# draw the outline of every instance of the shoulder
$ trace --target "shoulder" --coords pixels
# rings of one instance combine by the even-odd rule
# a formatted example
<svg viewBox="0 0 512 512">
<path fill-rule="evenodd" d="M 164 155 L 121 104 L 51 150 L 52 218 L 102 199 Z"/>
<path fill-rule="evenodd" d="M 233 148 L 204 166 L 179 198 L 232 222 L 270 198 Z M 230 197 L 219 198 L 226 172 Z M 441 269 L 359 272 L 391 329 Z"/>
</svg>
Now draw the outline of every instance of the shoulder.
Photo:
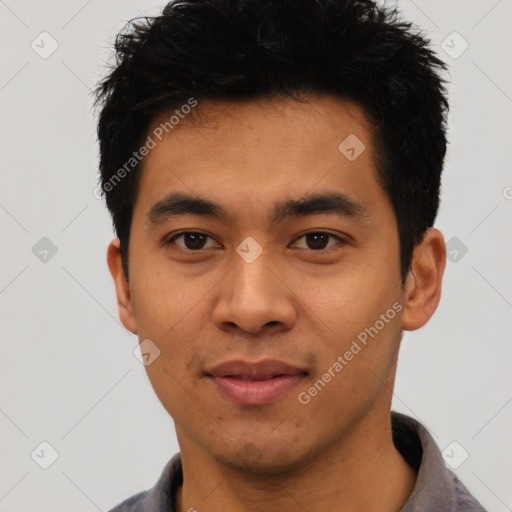
<svg viewBox="0 0 512 512">
<path fill-rule="evenodd" d="M 125 500 L 107 512 L 175 512 L 174 504 L 177 488 L 182 485 L 183 479 L 180 453 L 178 452 L 169 461 L 164 468 L 158 480 L 152 488 L 138 493 Z"/>
<path fill-rule="evenodd" d="M 463 483 L 458 479 L 456 475 L 451 472 L 454 484 L 455 512 L 487 512 L 482 506 L 470 493 Z"/>
<path fill-rule="evenodd" d="M 413 490 L 409 498 L 400 512 L 432 511 L 443 512 L 486 512 L 480 503 L 471 494 L 452 470 L 448 468 L 437 445 L 425 426 L 415 419 L 399 413 L 391 412 L 393 439 L 396 447 L 403 457 L 417 473 L 417 479 Z"/>
<path fill-rule="evenodd" d="M 144 512 L 144 501 L 150 491 L 146 490 L 146 491 L 140 492 L 126 499 L 122 502 L 113 508 L 108 510 L 108 512 Z"/>
</svg>

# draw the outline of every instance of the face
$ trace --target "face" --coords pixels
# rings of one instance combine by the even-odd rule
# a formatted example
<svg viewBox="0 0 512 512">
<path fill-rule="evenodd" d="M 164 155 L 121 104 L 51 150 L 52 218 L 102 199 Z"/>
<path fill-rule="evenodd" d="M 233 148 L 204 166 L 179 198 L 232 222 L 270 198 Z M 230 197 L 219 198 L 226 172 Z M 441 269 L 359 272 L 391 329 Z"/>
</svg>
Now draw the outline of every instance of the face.
<svg viewBox="0 0 512 512">
<path fill-rule="evenodd" d="M 370 125 L 358 105 L 325 95 L 302 105 L 287 98 L 239 103 L 200 102 L 194 122 L 186 119 L 146 156 L 133 214 L 129 252 L 129 279 L 121 313 L 123 324 L 143 340 L 148 339 L 160 350 L 160 356 L 145 368 L 156 394 L 173 419 L 181 448 L 207 454 L 221 463 L 247 471 L 286 471 L 331 449 L 370 416 L 386 421 L 401 333 L 404 297 L 400 273 L 399 243 L 396 220 L 389 199 L 377 181 Z"/>
</svg>

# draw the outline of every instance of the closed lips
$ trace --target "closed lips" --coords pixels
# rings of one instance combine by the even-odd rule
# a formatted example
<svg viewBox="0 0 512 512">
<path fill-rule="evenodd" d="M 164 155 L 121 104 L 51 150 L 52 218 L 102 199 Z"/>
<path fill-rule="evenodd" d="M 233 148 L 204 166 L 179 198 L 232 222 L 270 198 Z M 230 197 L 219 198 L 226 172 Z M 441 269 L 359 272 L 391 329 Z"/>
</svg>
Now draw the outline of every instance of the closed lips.
<svg viewBox="0 0 512 512">
<path fill-rule="evenodd" d="M 232 403 L 245 407 L 261 407 L 281 399 L 303 379 L 308 374 L 305 370 L 279 360 L 271 359 L 267 359 L 257 362 L 253 362 L 242 360 L 235 360 L 222 363 L 205 374 L 217 387 L 220 393 Z"/>
<path fill-rule="evenodd" d="M 268 380 L 279 376 L 292 375 L 307 375 L 306 371 L 302 369 L 283 362 L 278 360 L 267 359 L 259 362 L 251 362 L 240 360 L 226 362 L 217 366 L 207 373 L 207 375 L 219 378 L 234 378 L 242 380 Z"/>
</svg>

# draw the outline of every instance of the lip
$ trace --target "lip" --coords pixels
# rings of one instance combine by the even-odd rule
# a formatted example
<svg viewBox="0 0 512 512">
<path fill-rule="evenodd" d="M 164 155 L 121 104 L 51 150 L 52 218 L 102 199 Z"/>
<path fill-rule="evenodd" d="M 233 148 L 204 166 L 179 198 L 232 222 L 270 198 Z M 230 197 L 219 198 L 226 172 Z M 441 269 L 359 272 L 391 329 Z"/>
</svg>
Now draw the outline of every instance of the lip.
<svg viewBox="0 0 512 512">
<path fill-rule="evenodd" d="M 276 401 L 296 386 L 308 373 L 304 370 L 275 359 L 267 359 L 257 362 L 251 362 L 240 360 L 230 361 L 220 364 L 205 374 L 216 386 L 219 391 L 233 402 L 239 405 L 264 405 Z"/>
</svg>

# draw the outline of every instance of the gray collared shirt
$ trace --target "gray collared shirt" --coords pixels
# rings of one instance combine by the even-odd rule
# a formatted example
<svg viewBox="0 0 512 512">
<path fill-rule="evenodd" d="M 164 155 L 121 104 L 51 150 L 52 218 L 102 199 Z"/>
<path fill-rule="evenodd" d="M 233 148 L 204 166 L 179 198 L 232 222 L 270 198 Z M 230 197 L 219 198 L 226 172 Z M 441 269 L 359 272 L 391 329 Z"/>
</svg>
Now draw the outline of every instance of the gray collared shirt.
<svg viewBox="0 0 512 512">
<path fill-rule="evenodd" d="M 431 435 L 419 422 L 403 414 L 391 412 L 393 438 L 394 444 L 404 458 L 417 472 L 417 480 L 410 496 L 399 512 L 487 512 L 469 492 L 456 476 L 446 467 L 441 454 Z M 134 495 L 108 512 L 176 512 L 175 503 L 176 492 L 183 482 L 183 478 L 180 453 L 176 453 L 164 468 L 159 479 L 152 488 Z"/>
</svg>

